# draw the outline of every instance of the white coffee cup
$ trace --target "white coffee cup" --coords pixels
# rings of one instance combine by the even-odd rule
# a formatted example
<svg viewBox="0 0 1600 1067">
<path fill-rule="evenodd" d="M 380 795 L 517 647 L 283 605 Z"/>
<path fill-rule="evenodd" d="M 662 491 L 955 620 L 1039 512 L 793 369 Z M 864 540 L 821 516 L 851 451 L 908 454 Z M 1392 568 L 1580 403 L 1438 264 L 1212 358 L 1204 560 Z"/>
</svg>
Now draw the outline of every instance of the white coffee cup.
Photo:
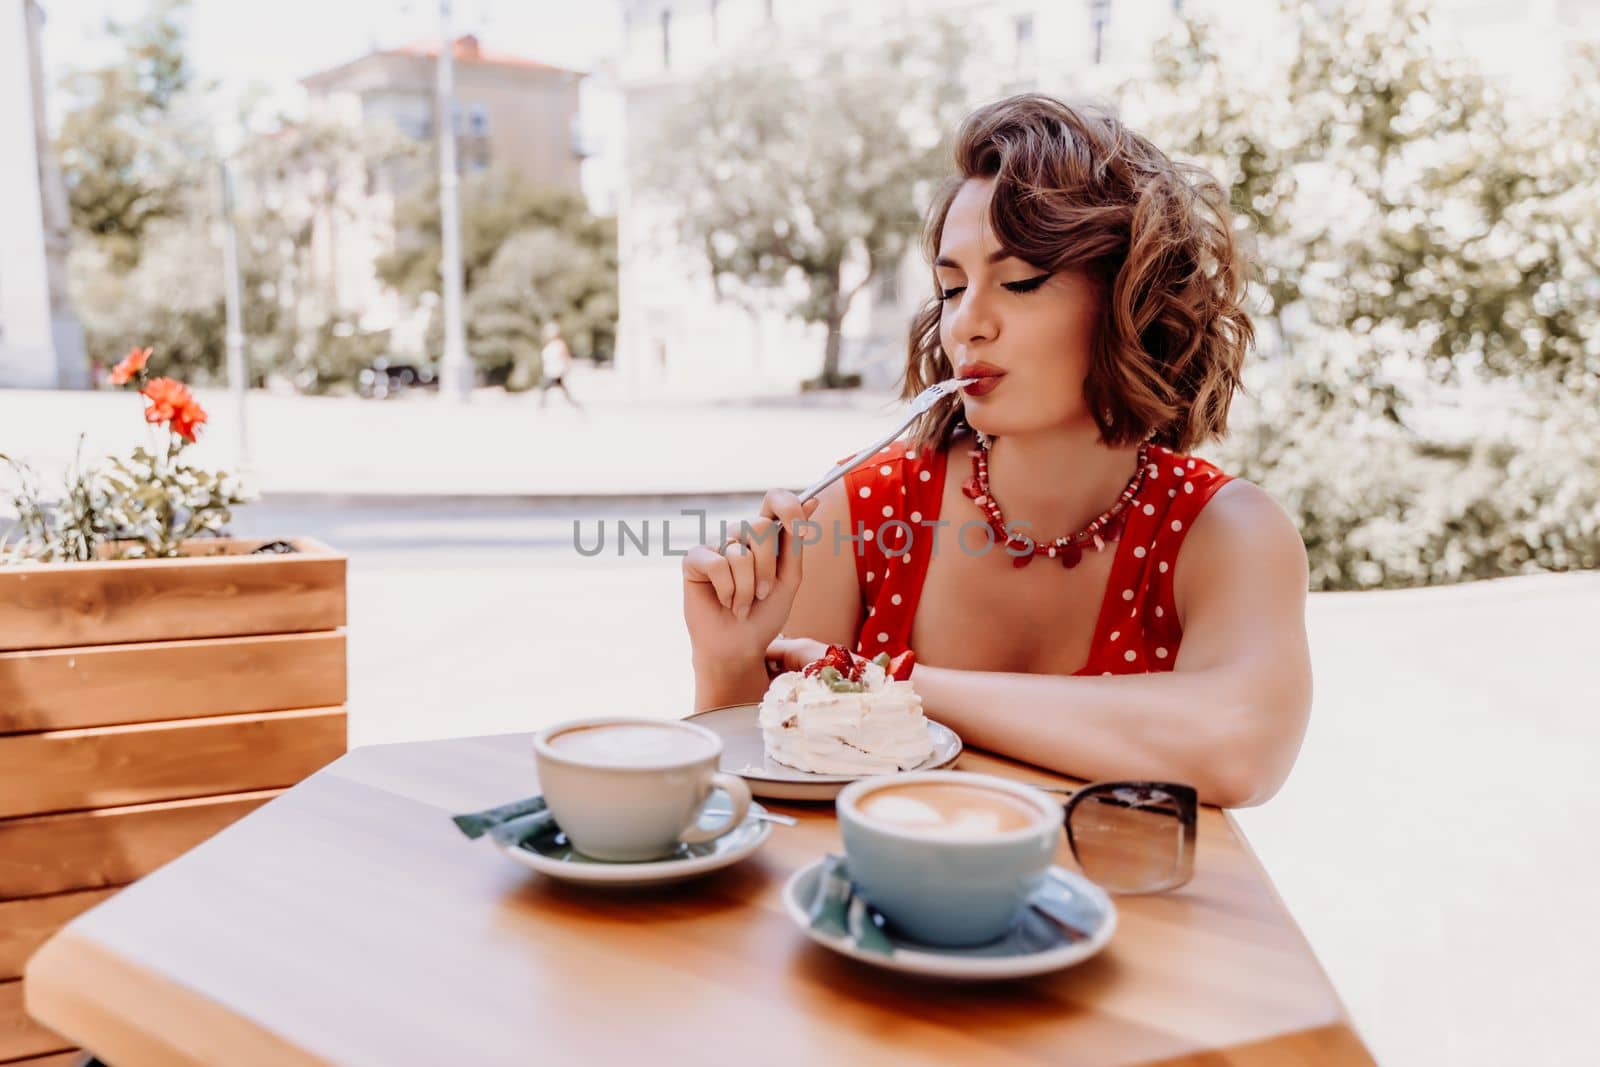
<svg viewBox="0 0 1600 1067">
<path fill-rule="evenodd" d="M 548 728 L 534 737 L 535 764 L 541 790 L 549 809 L 575 849 L 593 858 L 617 862 L 637 862 L 667 857 L 681 845 L 710 842 L 740 826 L 748 811 L 752 797 L 742 777 L 717 771 L 723 745 L 720 736 L 705 727 L 681 721 L 626 717 L 602 717 L 570 721 Z M 698 824 L 713 787 L 725 791 L 734 807 L 726 821 L 706 829 Z"/>
</svg>

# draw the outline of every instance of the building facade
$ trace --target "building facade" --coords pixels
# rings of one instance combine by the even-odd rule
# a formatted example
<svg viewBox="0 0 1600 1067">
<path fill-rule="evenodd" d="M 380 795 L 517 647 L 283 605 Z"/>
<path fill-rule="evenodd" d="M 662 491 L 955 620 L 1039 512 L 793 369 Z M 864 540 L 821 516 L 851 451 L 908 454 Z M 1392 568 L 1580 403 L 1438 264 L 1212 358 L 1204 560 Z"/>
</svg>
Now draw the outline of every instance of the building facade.
<svg viewBox="0 0 1600 1067">
<path fill-rule="evenodd" d="M 70 220 L 64 187 L 49 144 L 45 116 L 40 31 L 44 16 L 35 0 L 0 0 L 0 387 L 83 388 L 90 383 L 82 328 L 73 310 L 68 291 L 66 267 Z"/>
<path fill-rule="evenodd" d="M 459 173 L 465 176 L 493 169 L 518 173 L 533 184 L 583 192 L 582 165 L 588 147 L 578 120 L 582 73 L 483 48 L 474 36 L 456 39 L 453 55 L 456 108 L 452 117 Z M 397 348 L 420 350 L 428 309 L 410 309 L 375 277 L 374 262 L 394 246 L 396 203 L 432 178 L 433 165 L 411 158 L 387 165 L 354 167 L 339 179 L 339 211 L 320 212 L 313 238 L 314 260 L 325 276 L 318 279 L 324 291 L 337 294 L 339 310 L 355 317 L 363 330 L 393 329 Z M 309 95 L 308 112 L 381 137 L 393 134 L 427 148 L 437 141 L 439 120 L 437 98 L 438 41 L 375 52 L 301 80 Z"/>
</svg>

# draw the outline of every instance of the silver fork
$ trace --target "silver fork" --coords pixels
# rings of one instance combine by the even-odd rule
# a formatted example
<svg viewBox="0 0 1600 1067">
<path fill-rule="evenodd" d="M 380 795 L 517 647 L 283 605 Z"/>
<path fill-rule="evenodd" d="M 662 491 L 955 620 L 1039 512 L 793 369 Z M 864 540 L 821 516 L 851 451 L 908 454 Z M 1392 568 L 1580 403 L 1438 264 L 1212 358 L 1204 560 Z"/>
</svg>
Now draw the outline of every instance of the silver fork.
<svg viewBox="0 0 1600 1067">
<path fill-rule="evenodd" d="M 802 504 L 813 498 L 828 486 L 897 438 L 915 418 L 929 410 L 937 401 L 980 379 L 974 378 L 960 378 L 938 382 L 926 388 L 913 399 L 910 406 L 910 414 L 890 433 L 837 466 L 817 481 L 798 494 Z"/>
</svg>

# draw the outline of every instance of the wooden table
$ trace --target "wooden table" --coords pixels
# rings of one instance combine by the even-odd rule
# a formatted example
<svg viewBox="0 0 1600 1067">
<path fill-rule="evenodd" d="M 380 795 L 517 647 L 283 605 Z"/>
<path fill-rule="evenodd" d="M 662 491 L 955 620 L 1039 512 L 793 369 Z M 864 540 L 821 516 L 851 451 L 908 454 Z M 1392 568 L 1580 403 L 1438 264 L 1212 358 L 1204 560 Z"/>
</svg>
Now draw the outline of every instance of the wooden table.
<svg viewBox="0 0 1600 1067">
<path fill-rule="evenodd" d="M 447 818 L 536 792 L 528 735 L 369 747 L 352 752 L 185 856 L 75 920 L 31 959 L 26 1007 L 39 1021 L 122 1067 L 218 1064 L 299 1065 L 716 1063 L 803 1064 L 929 1063 L 1036 1064 L 1371 1064 L 1327 978 L 1230 817 L 1212 808 L 1201 813 L 1196 876 L 1184 889 L 1164 895 L 1118 898 L 1121 925 L 1109 948 L 1084 965 L 1041 978 L 990 985 L 947 985 L 909 979 L 842 958 L 808 941 L 783 912 L 779 891 L 792 871 L 840 844 L 831 805 L 769 804 L 802 820 L 797 828 L 778 827 L 753 858 L 696 882 L 647 890 L 602 891 L 556 883 L 507 860 L 485 839 L 469 843 Z M 1042 782 L 1049 774 L 970 752 L 958 766 Z"/>
</svg>

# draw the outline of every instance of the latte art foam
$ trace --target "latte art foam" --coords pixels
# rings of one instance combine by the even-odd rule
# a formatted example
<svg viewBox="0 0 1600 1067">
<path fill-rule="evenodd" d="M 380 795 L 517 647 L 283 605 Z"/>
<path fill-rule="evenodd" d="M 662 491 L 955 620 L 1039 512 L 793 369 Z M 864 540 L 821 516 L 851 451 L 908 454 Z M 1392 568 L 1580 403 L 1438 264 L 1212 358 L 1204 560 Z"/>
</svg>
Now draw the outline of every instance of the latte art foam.
<svg viewBox="0 0 1600 1067">
<path fill-rule="evenodd" d="M 713 745 L 696 732 L 663 724 L 658 726 L 633 723 L 621 723 L 579 727 L 559 733 L 548 741 L 549 746 L 559 757 L 596 766 L 641 767 L 677 764 L 707 757 L 713 753 Z"/>
<path fill-rule="evenodd" d="M 861 814 L 876 821 L 904 829 L 975 838 L 1006 833 L 1035 826 L 1043 820 L 1041 812 L 1027 801 L 999 790 L 967 785 L 929 782 L 902 785 L 875 790 L 856 802 Z"/>
</svg>

